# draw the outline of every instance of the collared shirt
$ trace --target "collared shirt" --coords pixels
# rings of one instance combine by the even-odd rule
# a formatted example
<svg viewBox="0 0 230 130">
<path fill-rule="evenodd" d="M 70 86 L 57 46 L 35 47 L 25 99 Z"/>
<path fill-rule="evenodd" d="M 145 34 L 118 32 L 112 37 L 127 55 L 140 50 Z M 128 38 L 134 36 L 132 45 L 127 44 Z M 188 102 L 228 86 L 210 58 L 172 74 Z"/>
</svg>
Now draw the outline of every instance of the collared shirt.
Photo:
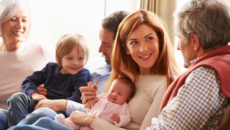
<svg viewBox="0 0 230 130">
<path fill-rule="evenodd" d="M 111 65 L 110 65 L 106 63 L 104 58 L 98 58 L 100 59 L 96 59 L 92 61 L 88 64 L 86 68 L 90 71 L 91 79 L 92 84 L 96 84 L 98 87 L 98 93 L 101 94 L 103 90 L 107 83 L 108 79 L 110 75 L 110 73 Z"/>
<path fill-rule="evenodd" d="M 172 99 L 162 111 L 158 118 L 153 118 L 151 127 L 147 128 L 147 130 L 182 130 L 186 129 L 193 130 L 191 129 L 198 130 L 213 130 L 217 129 L 219 120 L 220 120 L 227 108 L 230 103 L 229 99 L 222 93 L 220 89 L 219 78 L 217 74 L 213 69 L 206 67 L 198 67 L 192 72 L 188 76 L 184 84 L 178 91 L 177 96 Z M 191 64 L 195 62 L 198 58 L 190 62 Z"/>
<path fill-rule="evenodd" d="M 188 66 L 190 66 L 196 61 L 201 58 L 199 57 L 190 61 L 190 65 Z"/>
</svg>

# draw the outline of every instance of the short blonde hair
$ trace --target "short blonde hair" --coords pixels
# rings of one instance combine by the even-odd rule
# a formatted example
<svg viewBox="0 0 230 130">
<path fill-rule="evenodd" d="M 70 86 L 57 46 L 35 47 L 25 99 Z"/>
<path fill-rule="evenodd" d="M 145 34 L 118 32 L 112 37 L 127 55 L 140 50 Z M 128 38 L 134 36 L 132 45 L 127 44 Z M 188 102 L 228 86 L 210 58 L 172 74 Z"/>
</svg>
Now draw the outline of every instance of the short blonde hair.
<svg viewBox="0 0 230 130">
<path fill-rule="evenodd" d="M 82 35 L 76 34 L 72 34 L 68 33 L 70 34 L 65 34 L 64 36 L 60 37 L 56 45 L 56 57 L 57 63 L 61 68 L 62 66 L 62 58 L 66 55 L 68 54 L 76 47 L 78 51 L 78 53 L 82 53 L 85 57 L 86 61 L 85 64 L 87 63 L 89 56 L 89 49 L 88 44 L 84 37 Z"/>
</svg>

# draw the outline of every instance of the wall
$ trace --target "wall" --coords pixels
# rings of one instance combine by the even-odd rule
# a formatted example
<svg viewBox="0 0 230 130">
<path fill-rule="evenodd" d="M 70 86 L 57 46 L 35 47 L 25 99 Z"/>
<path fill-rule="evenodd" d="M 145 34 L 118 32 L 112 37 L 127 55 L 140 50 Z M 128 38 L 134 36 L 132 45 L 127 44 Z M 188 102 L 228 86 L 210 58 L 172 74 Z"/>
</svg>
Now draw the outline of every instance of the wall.
<svg viewBox="0 0 230 130">
<path fill-rule="evenodd" d="M 132 12 L 139 9 L 139 0 L 28 0 L 31 4 L 32 8 L 32 29 L 31 33 L 30 40 L 42 42 L 55 46 L 57 42 L 59 37 L 67 33 L 76 33 L 80 34 L 84 36 L 88 42 L 90 46 L 90 56 L 89 61 L 95 58 L 101 57 L 102 56 L 98 51 L 100 44 L 99 35 L 99 31 L 101 27 L 101 22 L 104 17 L 118 10 L 124 10 L 130 12 Z"/>
</svg>

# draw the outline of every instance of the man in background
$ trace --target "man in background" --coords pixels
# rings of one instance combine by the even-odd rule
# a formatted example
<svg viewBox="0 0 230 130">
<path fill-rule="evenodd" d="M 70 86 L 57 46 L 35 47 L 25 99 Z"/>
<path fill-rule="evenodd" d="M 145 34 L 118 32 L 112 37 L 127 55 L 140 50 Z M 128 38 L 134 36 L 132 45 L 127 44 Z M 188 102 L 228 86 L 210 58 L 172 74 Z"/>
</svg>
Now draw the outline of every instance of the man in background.
<svg viewBox="0 0 230 130">
<path fill-rule="evenodd" d="M 108 16 L 102 20 L 102 28 L 100 29 L 99 38 L 101 40 L 101 44 L 99 48 L 99 52 L 103 54 L 103 58 L 96 59 L 92 61 L 88 64 L 86 68 L 89 69 L 91 76 L 91 80 L 92 84 L 96 84 L 98 87 L 98 93 L 101 94 L 105 86 L 110 75 L 111 69 L 111 57 L 113 45 L 116 35 L 118 27 L 121 22 L 129 13 L 125 11 L 117 11 Z M 52 118 L 54 117 L 53 112 L 49 113 L 49 111 L 45 111 L 42 109 L 38 109 L 33 112 L 33 114 L 28 114 L 28 116 L 19 123 L 24 124 L 31 124 L 35 121 L 41 117 L 45 117 L 44 116 Z M 42 100 L 36 105 L 35 109 L 42 107 L 50 108 L 51 109 L 55 111 L 61 111 L 64 109 L 60 106 L 66 107 L 67 104 L 63 106 L 63 101 L 66 102 L 70 102 L 72 101 L 61 100 L 57 101 L 49 100 Z M 7 120 L 7 115 L 8 113 L 4 111 L 0 111 L 0 128 L 8 128 Z M 83 107 L 85 106 L 81 104 L 77 104 L 73 103 L 76 105 L 72 106 L 68 106 L 74 109 L 72 110 L 77 110 L 85 112 L 89 112 L 89 110 Z M 43 85 L 38 88 L 39 93 L 43 95 L 46 95 L 46 89 Z M 66 111 L 66 115 L 70 115 L 72 111 Z M 77 107 L 78 109 L 75 108 Z"/>
</svg>

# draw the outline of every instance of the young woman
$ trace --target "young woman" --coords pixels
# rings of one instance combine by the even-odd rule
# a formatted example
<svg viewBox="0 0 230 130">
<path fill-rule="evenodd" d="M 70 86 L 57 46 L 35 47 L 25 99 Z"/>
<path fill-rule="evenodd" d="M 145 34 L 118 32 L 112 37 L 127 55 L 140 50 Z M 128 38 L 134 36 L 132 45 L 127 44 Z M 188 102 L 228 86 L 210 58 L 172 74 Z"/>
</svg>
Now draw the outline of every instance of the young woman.
<svg viewBox="0 0 230 130">
<path fill-rule="evenodd" d="M 140 10 L 130 15 L 120 24 L 114 46 L 112 57 L 112 73 L 108 85 L 104 91 L 107 92 L 112 81 L 118 77 L 122 76 L 126 76 L 131 78 L 135 83 L 136 88 L 136 92 L 133 98 L 129 101 L 129 106 L 131 117 L 131 121 L 126 128 L 129 129 L 145 129 L 151 125 L 151 120 L 153 117 L 157 117 L 161 101 L 165 91 L 167 87 L 174 79 L 174 78 L 180 74 L 180 70 L 175 60 L 172 47 L 167 33 L 164 24 L 160 18 L 156 15 L 150 12 L 144 10 Z M 73 115 L 79 115 L 77 118 L 72 118 L 73 121 L 77 123 L 81 122 L 83 126 L 84 125 L 91 126 L 95 130 L 102 130 L 108 128 L 117 130 L 118 128 L 98 118 L 91 116 L 86 115 L 82 113 L 82 117 L 81 118 L 79 112 L 78 114 Z M 92 99 L 91 91 L 86 88 L 80 88 L 83 93 L 83 102 L 87 108 L 95 100 L 90 100 L 90 102 L 86 103 L 89 99 Z M 87 119 L 85 122 L 82 122 L 82 118 Z"/>
<path fill-rule="evenodd" d="M 115 41 L 112 56 L 112 72 L 107 87 L 103 90 L 108 93 L 109 87 L 114 80 L 119 77 L 129 77 L 135 83 L 136 91 L 133 97 L 128 104 L 131 117 L 131 122 L 124 129 L 144 129 L 151 125 L 151 120 L 153 117 L 157 117 L 161 101 L 167 87 L 174 79 L 174 78 L 180 74 L 180 70 L 176 62 L 174 55 L 172 46 L 162 20 L 156 15 L 150 12 L 143 10 L 139 10 L 126 17 L 119 27 Z M 96 117 L 82 112 L 77 111 L 72 113 L 69 119 L 77 124 L 90 127 L 95 130 L 106 130 L 109 128 L 112 130 L 116 130 L 123 129 L 113 125 L 108 122 Z M 81 88 L 83 103 L 86 107 L 90 109 L 91 104 L 97 102 L 94 91 L 89 88 Z M 51 129 L 57 128 L 61 129 L 66 128 L 52 120 L 48 118 L 43 118 L 33 124 L 38 126 L 28 126 L 37 129 L 41 127 Z M 17 126 L 11 129 L 21 128 L 27 126 Z M 67 112 L 69 107 L 65 107 Z"/>
</svg>

